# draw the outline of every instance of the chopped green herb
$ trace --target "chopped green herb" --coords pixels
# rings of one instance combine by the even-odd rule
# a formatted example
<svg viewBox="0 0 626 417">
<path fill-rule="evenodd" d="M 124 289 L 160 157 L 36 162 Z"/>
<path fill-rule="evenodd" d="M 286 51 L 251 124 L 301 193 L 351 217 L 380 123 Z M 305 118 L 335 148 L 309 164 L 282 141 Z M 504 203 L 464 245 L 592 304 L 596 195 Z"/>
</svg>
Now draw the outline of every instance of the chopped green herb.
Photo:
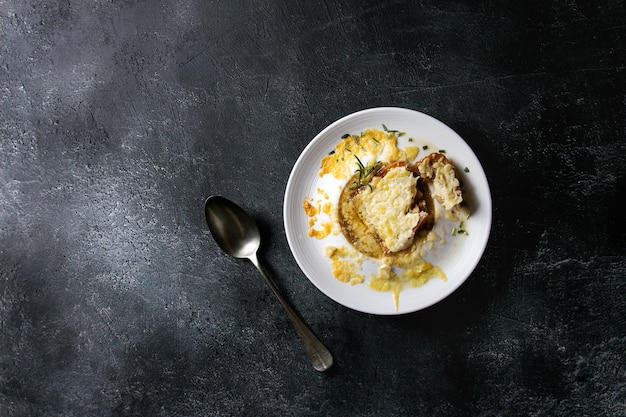
<svg viewBox="0 0 626 417">
<path fill-rule="evenodd" d="M 468 167 L 465 167 L 464 170 L 464 172 L 468 173 L 470 171 Z"/>
<path fill-rule="evenodd" d="M 344 139 L 350 136 L 351 135 L 347 133 L 343 135 L 342 134 L 341 138 Z"/>
<path fill-rule="evenodd" d="M 399 132 L 398 134 L 398 138 L 399 137 L 403 136 L 407 133 L 403 132 Z"/>
<path fill-rule="evenodd" d="M 465 222 L 461 221 L 458 227 L 453 227 L 451 231 L 451 235 L 453 236 L 459 234 L 468 235 L 468 233 L 464 228 L 464 223 Z"/>
<path fill-rule="evenodd" d="M 331 150 L 328 154 L 328 155 L 332 155 L 335 154 L 336 151 L 335 150 Z"/>
<path fill-rule="evenodd" d="M 426 146 L 425 144 L 422 148 L 424 149 L 422 150 L 427 150 L 428 148 L 427 144 Z"/>
<path fill-rule="evenodd" d="M 413 142 L 413 138 L 409 138 L 408 140 L 409 142 Z"/>
<path fill-rule="evenodd" d="M 446 150 L 445 149 L 441 149 L 437 152 L 444 154 L 446 153 Z"/>
<path fill-rule="evenodd" d="M 389 130 L 385 124 L 382 124 L 383 128 L 384 131 L 388 133 L 396 133 L 399 131 L 397 130 Z"/>
</svg>

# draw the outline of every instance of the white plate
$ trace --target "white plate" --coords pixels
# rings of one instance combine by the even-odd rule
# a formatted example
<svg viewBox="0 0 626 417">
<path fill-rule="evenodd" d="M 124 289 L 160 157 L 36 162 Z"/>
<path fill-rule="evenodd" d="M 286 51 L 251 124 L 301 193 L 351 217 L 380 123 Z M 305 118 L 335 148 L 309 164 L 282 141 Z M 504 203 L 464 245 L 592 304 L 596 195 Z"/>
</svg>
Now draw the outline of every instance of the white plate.
<svg viewBox="0 0 626 417">
<path fill-rule="evenodd" d="M 360 111 L 341 118 L 320 132 L 307 146 L 296 161 L 287 183 L 283 210 L 285 230 L 289 246 L 297 263 L 309 280 L 321 291 L 336 302 L 355 310 L 367 313 L 382 315 L 403 314 L 420 310 L 432 305 L 448 296 L 464 282 L 477 265 L 484 251 L 490 234 L 492 215 L 492 204 L 489 186 L 483 169 L 476 155 L 462 138 L 446 125 L 430 116 L 416 111 L 402 108 L 382 107 Z M 472 216 L 464 223 L 469 234 L 446 239 L 446 244 L 434 250 L 426 259 L 443 269 L 447 277 L 447 282 L 436 278 L 417 288 L 406 288 L 400 293 L 398 309 L 395 308 L 391 292 L 379 292 L 368 287 L 366 283 L 351 286 L 334 278 L 331 272 L 330 261 L 324 254 L 324 248 L 329 245 L 350 245 L 341 234 L 320 240 L 308 236 L 308 218 L 302 207 L 305 198 L 319 196 L 317 190 L 321 188 L 329 192 L 331 201 L 336 205 L 341 184 L 329 175 L 322 177 L 318 175 L 321 159 L 331 151 L 345 133 L 357 134 L 368 128 L 383 129 L 383 124 L 389 129 L 406 132 L 399 140 L 399 147 L 406 146 L 410 137 L 412 146 L 429 145 L 428 151 L 421 151 L 417 158 L 433 151 L 443 150 L 455 165 L 464 189 L 464 197 L 469 203 Z"/>
</svg>

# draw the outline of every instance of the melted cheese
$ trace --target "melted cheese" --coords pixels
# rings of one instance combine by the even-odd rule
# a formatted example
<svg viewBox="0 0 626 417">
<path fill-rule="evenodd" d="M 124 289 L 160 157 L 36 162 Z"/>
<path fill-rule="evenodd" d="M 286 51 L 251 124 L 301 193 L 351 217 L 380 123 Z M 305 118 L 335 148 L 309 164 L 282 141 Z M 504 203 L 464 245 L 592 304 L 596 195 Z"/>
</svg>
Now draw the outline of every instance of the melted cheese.
<svg viewBox="0 0 626 417">
<path fill-rule="evenodd" d="M 356 160 L 355 157 L 361 159 L 366 165 L 379 160 L 383 162 L 406 160 L 408 156 L 406 152 L 398 148 L 397 143 L 397 137 L 395 132 L 385 132 L 374 129 L 367 129 L 359 135 L 345 135 L 342 139 L 329 154 L 322 158 L 319 173 L 320 177 L 329 174 L 338 179 L 348 180 L 353 175 Z M 412 149 L 411 154 L 415 156 L 420 149 Z"/>
<path fill-rule="evenodd" d="M 356 196 L 359 214 L 364 223 L 381 239 L 390 252 L 396 252 L 406 248 L 412 243 L 416 227 L 420 220 L 420 212 L 410 211 L 416 194 L 416 178 L 404 166 L 391 169 L 384 177 L 375 177 L 371 183 L 371 189 L 365 188 Z"/>
<path fill-rule="evenodd" d="M 364 282 L 364 276 L 359 272 L 362 266 L 360 257 L 357 252 L 344 246 L 337 247 L 333 246 L 327 246 L 325 249 L 325 254 L 331 261 L 331 270 L 334 277 L 342 282 L 350 283 L 350 286 Z"/>
<path fill-rule="evenodd" d="M 333 204 L 327 201 L 323 202 L 319 199 L 314 206 L 313 200 L 309 198 L 305 198 L 303 202 L 302 207 L 305 213 L 309 218 L 308 222 L 309 228 L 307 235 L 310 237 L 314 237 L 319 240 L 323 239 L 333 232 L 334 222 L 331 217 Z M 328 221 L 319 221 L 318 216 L 324 214 Z M 327 193 L 325 198 L 328 198 Z"/>
</svg>

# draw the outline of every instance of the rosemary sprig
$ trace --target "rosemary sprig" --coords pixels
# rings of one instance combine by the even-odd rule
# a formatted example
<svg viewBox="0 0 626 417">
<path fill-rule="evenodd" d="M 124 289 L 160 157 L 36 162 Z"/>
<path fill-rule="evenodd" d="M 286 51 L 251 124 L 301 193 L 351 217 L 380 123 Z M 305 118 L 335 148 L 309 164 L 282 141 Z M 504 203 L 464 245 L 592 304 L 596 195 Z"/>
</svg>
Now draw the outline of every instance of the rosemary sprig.
<svg viewBox="0 0 626 417">
<path fill-rule="evenodd" d="M 397 130 L 392 130 L 388 129 L 386 125 L 384 124 L 382 124 L 383 130 L 388 133 L 396 133 L 399 131 Z"/>
<path fill-rule="evenodd" d="M 375 162 L 372 166 L 368 166 L 363 164 L 363 163 L 357 155 L 355 155 L 357 162 L 357 170 L 354 172 L 359 174 L 358 179 L 353 182 L 354 188 L 358 188 L 364 186 L 368 186 L 372 192 L 372 187 L 369 182 L 369 178 L 376 173 L 378 168 L 380 164 L 380 161 Z"/>
</svg>

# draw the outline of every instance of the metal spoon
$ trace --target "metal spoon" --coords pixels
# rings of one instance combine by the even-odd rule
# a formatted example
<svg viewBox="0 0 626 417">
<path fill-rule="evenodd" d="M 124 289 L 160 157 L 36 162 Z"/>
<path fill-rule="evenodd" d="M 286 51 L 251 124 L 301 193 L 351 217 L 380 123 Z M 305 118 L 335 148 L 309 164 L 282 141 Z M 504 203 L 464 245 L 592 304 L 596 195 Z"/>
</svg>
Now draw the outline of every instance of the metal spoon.
<svg viewBox="0 0 626 417">
<path fill-rule="evenodd" d="M 328 350 L 313 333 L 302 320 L 273 284 L 257 259 L 257 252 L 261 241 L 259 229 L 253 219 L 240 207 L 226 198 L 219 196 L 209 196 L 205 202 L 205 215 L 211 233 L 216 242 L 225 253 L 237 258 L 247 258 L 254 264 L 261 274 L 286 311 L 304 347 L 305 352 L 309 360 L 315 369 L 320 372 L 328 370 L 333 365 L 333 357 Z"/>
</svg>

